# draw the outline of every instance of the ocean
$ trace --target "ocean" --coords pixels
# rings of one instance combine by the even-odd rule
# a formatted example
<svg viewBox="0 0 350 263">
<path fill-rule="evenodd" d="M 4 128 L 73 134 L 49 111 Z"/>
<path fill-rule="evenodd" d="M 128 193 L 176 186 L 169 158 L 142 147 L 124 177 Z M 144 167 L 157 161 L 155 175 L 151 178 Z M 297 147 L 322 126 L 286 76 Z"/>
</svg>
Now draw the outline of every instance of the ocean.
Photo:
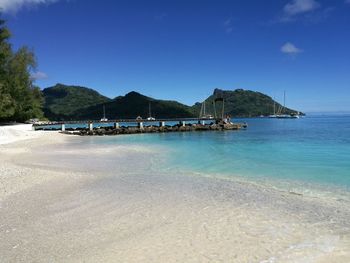
<svg viewBox="0 0 350 263">
<path fill-rule="evenodd" d="M 147 147 L 159 147 L 158 160 L 153 162 L 153 169 L 162 171 L 166 174 L 173 172 L 191 174 L 199 176 L 210 176 L 253 181 L 263 183 L 268 183 L 278 187 L 287 187 L 289 190 L 307 192 L 312 188 L 317 188 L 329 191 L 335 190 L 350 191 L 350 116 L 309 116 L 298 119 L 277 119 L 261 118 L 235 119 L 236 122 L 247 122 L 249 126 L 246 130 L 232 131 L 199 132 L 179 133 L 129 135 L 105 137 L 90 137 L 90 142 L 94 144 L 122 145 L 135 144 Z"/>
</svg>

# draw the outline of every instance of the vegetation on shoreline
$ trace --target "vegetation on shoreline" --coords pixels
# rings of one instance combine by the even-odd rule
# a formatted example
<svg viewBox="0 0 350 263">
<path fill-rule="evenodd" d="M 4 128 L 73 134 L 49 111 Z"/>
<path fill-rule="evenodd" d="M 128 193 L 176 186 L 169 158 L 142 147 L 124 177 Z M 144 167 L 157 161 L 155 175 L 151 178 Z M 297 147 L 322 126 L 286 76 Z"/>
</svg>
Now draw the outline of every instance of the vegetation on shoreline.
<svg viewBox="0 0 350 263">
<path fill-rule="evenodd" d="M 92 89 L 87 88 L 78 86 L 69 86 L 61 84 L 56 84 L 55 86 L 44 89 L 42 92 L 45 99 L 44 108 L 44 112 L 46 117 L 52 120 L 70 120 L 75 118 L 83 112 L 90 107 L 97 105 L 106 103 L 112 100 L 100 94 L 96 91 Z M 101 107 L 100 112 L 101 116 L 101 114 Z"/>
<path fill-rule="evenodd" d="M 225 90 L 215 89 L 212 95 L 208 97 L 205 101 L 206 105 L 206 113 L 214 116 L 214 100 L 219 97 L 224 98 L 224 113 L 232 116 L 239 117 L 254 117 L 262 115 L 267 116 L 273 114 L 275 108 L 276 114 L 280 108 L 282 111 L 282 105 L 274 100 L 269 96 L 262 93 L 248 90 L 238 89 L 233 91 Z M 282 114 L 296 114 L 298 111 L 287 108 L 284 108 Z M 221 116 L 221 112 L 222 102 L 217 102 L 215 107 L 218 115 Z M 193 106 L 195 108 L 195 112 L 199 112 L 201 107 L 201 103 L 198 103 Z"/>
<path fill-rule="evenodd" d="M 42 94 L 39 88 L 34 85 L 31 76 L 31 72 L 35 70 L 36 64 L 34 54 L 28 47 L 22 47 L 16 51 L 14 51 L 9 41 L 11 34 L 4 21 L 0 19 L 0 122 L 14 121 L 23 122 L 31 118 L 43 118 L 42 106 L 43 102 Z"/>
<path fill-rule="evenodd" d="M 160 100 L 145 96 L 139 93 L 133 91 L 123 96 L 117 97 L 109 102 L 105 104 L 106 116 L 107 118 L 112 119 L 116 118 L 119 119 L 133 119 L 139 116 L 145 118 L 149 117 L 149 107 L 151 107 L 151 113 L 152 117 L 157 118 L 191 117 L 195 116 L 190 107 L 175 101 L 165 100 Z M 102 115 L 102 105 L 97 105 L 90 108 L 78 115 L 80 119 L 99 119 Z"/>
<path fill-rule="evenodd" d="M 163 100 L 154 99 L 133 91 L 123 96 L 119 96 L 113 99 L 108 98 L 103 96 L 96 91 L 87 88 L 74 86 L 67 86 L 62 84 L 58 84 L 52 87 L 43 90 L 45 101 L 45 106 L 44 111 L 46 116 L 53 120 L 97 120 L 102 118 L 103 114 L 103 106 L 105 107 L 106 117 L 109 119 L 133 119 L 139 116 L 145 118 L 149 117 L 149 105 L 151 105 L 151 116 L 157 118 L 192 117 L 198 117 L 201 109 L 201 103 L 197 103 L 192 106 L 188 106 L 175 101 Z M 257 92 L 239 89 L 232 91 L 224 91 L 216 89 L 213 94 L 206 99 L 206 113 L 215 117 L 213 101 L 220 94 L 225 98 L 225 114 L 229 114 L 234 117 L 252 117 L 272 114 L 275 104 L 276 111 L 282 106 L 267 95 Z M 216 116 L 221 116 L 221 110 L 222 102 L 216 102 Z M 286 114 L 296 113 L 296 111 L 287 108 L 283 111 Z"/>
<path fill-rule="evenodd" d="M 103 115 L 103 105 L 105 109 L 107 119 L 123 118 L 127 119 L 131 118 L 135 118 L 140 115 L 145 118 L 149 117 L 149 106 L 151 106 L 151 111 L 152 117 L 160 118 L 183 117 L 194 117 L 195 115 L 192 108 L 175 101 L 159 100 L 145 96 L 136 92 L 131 92 L 123 96 L 119 96 L 113 99 L 108 98 L 91 89 L 77 86 L 70 86 L 58 84 L 52 87 L 44 89 L 43 93 L 45 100 L 44 108 L 45 116 L 53 120 L 70 120 L 93 119 L 100 119 Z"/>
</svg>

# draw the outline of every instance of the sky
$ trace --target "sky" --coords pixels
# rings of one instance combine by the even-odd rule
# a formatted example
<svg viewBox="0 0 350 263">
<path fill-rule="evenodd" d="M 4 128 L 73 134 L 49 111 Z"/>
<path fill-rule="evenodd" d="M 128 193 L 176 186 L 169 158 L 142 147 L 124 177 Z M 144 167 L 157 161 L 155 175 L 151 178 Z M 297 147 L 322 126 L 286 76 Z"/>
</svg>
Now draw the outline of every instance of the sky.
<svg viewBox="0 0 350 263">
<path fill-rule="evenodd" d="M 60 83 L 90 87 L 111 98 L 134 91 L 160 99 L 173 99 L 189 105 L 210 96 L 215 88 L 230 90 L 241 88 L 265 93 L 283 103 L 283 92 L 286 91 L 286 106 L 305 112 L 350 111 L 350 0 L 231 0 L 185 0 L 140 1 L 92 0 L 0 0 L 2 15 L 12 33 L 11 43 L 15 49 L 25 45 L 33 49 L 36 55 L 38 66 L 33 75 L 38 86 L 45 88 Z"/>
</svg>

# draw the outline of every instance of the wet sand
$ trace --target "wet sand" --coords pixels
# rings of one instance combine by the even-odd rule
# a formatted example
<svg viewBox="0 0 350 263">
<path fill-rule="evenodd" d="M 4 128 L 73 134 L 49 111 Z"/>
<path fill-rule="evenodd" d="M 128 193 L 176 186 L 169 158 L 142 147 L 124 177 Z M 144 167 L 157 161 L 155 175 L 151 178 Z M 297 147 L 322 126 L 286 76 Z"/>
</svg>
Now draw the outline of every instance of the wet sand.
<svg viewBox="0 0 350 263">
<path fill-rule="evenodd" d="M 89 143 L 89 139 L 79 139 L 54 133 L 37 138 L 0 146 L 0 262 L 321 262 L 350 262 L 350 207 L 348 201 L 337 199 L 318 199 L 281 191 L 252 183 L 180 174 L 166 174 L 157 171 L 157 163 L 163 161 L 158 154 L 165 149 L 149 149 L 139 145 L 100 147 Z M 86 140 L 82 146 L 81 140 Z"/>
</svg>

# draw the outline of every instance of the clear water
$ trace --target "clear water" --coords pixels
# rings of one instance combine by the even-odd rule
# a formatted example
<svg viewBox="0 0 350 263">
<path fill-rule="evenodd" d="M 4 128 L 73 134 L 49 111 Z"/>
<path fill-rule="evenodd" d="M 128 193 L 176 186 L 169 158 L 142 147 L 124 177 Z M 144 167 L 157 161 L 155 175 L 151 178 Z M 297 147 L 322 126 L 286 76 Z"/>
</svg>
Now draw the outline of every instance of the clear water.
<svg viewBox="0 0 350 263">
<path fill-rule="evenodd" d="M 179 171 L 210 175 L 230 177 L 245 177 L 251 179 L 276 179 L 280 181 L 295 181 L 310 184 L 332 185 L 350 190 L 350 116 L 338 116 L 318 117 L 314 116 L 297 119 L 268 119 L 264 118 L 250 119 L 236 119 L 235 121 L 247 122 L 249 126 L 247 130 L 218 132 L 198 132 L 132 135 L 103 137 L 92 137 L 93 142 L 100 144 L 139 144 L 145 146 L 159 146 L 162 150 L 158 154 L 164 157 L 167 161 L 161 163 L 157 168 L 166 171 Z"/>
</svg>

